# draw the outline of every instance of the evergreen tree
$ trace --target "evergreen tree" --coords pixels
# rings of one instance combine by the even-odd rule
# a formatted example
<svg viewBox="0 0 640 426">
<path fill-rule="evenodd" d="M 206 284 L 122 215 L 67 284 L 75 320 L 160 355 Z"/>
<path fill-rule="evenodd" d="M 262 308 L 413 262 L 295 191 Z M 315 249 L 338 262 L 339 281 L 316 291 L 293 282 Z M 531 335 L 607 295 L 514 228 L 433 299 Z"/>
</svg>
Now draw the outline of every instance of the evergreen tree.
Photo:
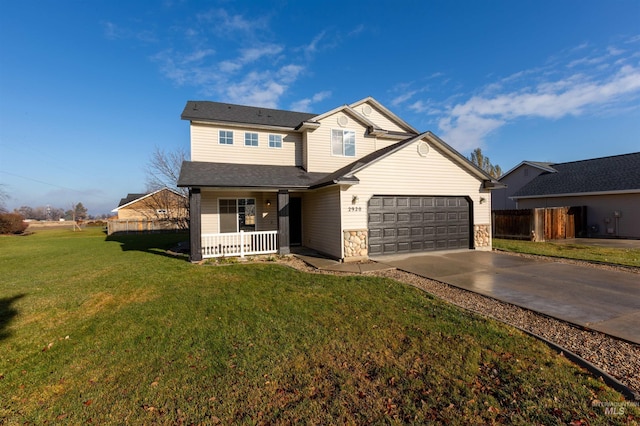
<svg viewBox="0 0 640 426">
<path fill-rule="evenodd" d="M 486 172 L 491 176 L 496 179 L 500 178 L 502 171 L 500 165 L 493 165 L 490 161 L 489 157 L 483 155 L 481 148 L 477 148 L 470 154 L 469 160 L 474 164 Z"/>
</svg>

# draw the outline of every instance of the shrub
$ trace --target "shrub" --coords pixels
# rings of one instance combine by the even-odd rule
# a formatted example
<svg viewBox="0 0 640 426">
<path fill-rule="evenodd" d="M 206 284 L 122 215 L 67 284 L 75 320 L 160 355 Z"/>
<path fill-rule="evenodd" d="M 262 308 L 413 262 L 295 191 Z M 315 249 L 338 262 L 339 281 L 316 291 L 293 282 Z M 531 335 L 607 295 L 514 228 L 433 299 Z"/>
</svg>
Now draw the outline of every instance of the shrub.
<svg viewBox="0 0 640 426">
<path fill-rule="evenodd" d="M 0 234 L 20 234 L 24 232 L 28 226 L 24 219 L 20 214 L 14 213 L 4 213 L 0 215 Z"/>
<path fill-rule="evenodd" d="M 101 227 L 107 226 L 107 222 L 100 220 L 94 220 L 92 221 L 88 221 L 85 226 Z"/>
</svg>

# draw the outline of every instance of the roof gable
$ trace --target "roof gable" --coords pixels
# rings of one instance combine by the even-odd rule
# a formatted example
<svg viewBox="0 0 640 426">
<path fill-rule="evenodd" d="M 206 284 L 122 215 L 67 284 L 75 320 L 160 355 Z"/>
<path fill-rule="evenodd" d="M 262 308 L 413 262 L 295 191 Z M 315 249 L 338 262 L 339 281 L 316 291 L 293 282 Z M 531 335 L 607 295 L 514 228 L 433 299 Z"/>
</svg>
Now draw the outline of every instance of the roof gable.
<svg viewBox="0 0 640 426">
<path fill-rule="evenodd" d="M 640 152 L 565 163 L 557 163 L 552 165 L 554 172 L 544 172 L 518 190 L 512 197 L 517 198 L 586 193 L 595 193 L 625 191 L 640 191 Z"/>
<path fill-rule="evenodd" d="M 168 187 L 165 187 L 149 193 L 140 194 L 136 194 L 130 193 L 125 198 L 121 199 L 119 204 L 117 208 L 113 209 L 112 212 L 116 212 L 121 209 L 128 207 L 150 197 L 152 197 L 161 192 L 168 191 L 179 197 L 185 197 L 181 194 Z"/>
<path fill-rule="evenodd" d="M 538 169 L 543 172 L 555 172 L 555 169 L 552 168 L 553 163 L 547 162 L 541 162 L 531 161 L 525 160 L 505 173 L 500 176 L 499 180 L 502 181 L 506 177 L 512 173 L 518 170 L 524 166 L 530 166 L 534 168 Z"/>
<path fill-rule="evenodd" d="M 374 164 L 379 161 L 412 144 L 421 140 L 427 141 L 444 152 L 451 160 L 459 165 L 480 180 L 487 183 L 486 188 L 496 186 L 497 182 L 483 170 L 479 168 L 431 132 L 429 131 L 406 139 L 373 152 L 328 175 L 321 180 L 315 183 L 312 187 L 319 187 L 332 184 L 347 183 L 357 183 L 358 181 L 355 174 L 359 171 Z"/>
<path fill-rule="evenodd" d="M 373 117 L 372 113 L 377 112 L 381 115 L 396 125 L 404 132 L 418 134 L 419 132 L 405 121 L 391 111 L 372 97 L 368 97 L 348 105 L 353 109 L 356 110 L 364 116 Z M 369 106 L 373 111 L 368 112 L 366 107 Z M 391 129 L 387 129 L 385 125 L 383 128 L 387 130 L 393 130 Z"/>
</svg>

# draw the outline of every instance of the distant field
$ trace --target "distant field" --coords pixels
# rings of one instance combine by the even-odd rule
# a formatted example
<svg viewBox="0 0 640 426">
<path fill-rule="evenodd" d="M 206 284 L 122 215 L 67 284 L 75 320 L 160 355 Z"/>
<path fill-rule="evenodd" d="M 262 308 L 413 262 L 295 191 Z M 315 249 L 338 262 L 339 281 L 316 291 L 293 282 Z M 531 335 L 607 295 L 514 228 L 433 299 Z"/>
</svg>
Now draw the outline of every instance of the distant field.
<svg viewBox="0 0 640 426">
<path fill-rule="evenodd" d="M 537 341 L 512 328 L 455 308 L 402 283 L 377 277 L 306 274 L 269 262 L 256 264 L 192 265 L 183 257 L 168 256 L 164 250 L 187 238 L 184 234 L 108 237 L 97 227 L 78 232 L 65 229 L 36 231 L 32 236 L 0 236 L 0 424 L 281 424 L 304 423 L 327 424 L 447 424 L 581 424 L 624 424 L 640 413 L 635 407 L 625 407 L 625 416 L 606 415 L 599 402 L 622 403 L 622 397 Z"/>
</svg>

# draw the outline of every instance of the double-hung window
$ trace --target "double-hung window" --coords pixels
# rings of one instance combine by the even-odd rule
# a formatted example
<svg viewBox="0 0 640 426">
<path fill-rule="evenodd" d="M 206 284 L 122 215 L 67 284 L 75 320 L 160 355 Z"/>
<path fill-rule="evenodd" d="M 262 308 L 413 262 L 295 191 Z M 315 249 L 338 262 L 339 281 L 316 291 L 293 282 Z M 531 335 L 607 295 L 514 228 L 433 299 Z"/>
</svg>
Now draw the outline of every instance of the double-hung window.
<svg viewBox="0 0 640 426">
<path fill-rule="evenodd" d="M 257 147 L 258 145 L 258 133 L 245 132 L 245 146 L 250 146 Z"/>
<path fill-rule="evenodd" d="M 230 145 L 234 144 L 233 143 L 233 133 L 232 131 L 220 130 L 219 133 L 219 144 Z"/>
<path fill-rule="evenodd" d="M 332 154 L 338 156 L 355 157 L 355 131 L 349 130 L 332 130 L 331 136 Z"/>
<path fill-rule="evenodd" d="M 269 137 L 269 147 L 272 148 L 282 148 L 282 136 L 280 135 L 276 135 L 270 134 Z"/>
</svg>

